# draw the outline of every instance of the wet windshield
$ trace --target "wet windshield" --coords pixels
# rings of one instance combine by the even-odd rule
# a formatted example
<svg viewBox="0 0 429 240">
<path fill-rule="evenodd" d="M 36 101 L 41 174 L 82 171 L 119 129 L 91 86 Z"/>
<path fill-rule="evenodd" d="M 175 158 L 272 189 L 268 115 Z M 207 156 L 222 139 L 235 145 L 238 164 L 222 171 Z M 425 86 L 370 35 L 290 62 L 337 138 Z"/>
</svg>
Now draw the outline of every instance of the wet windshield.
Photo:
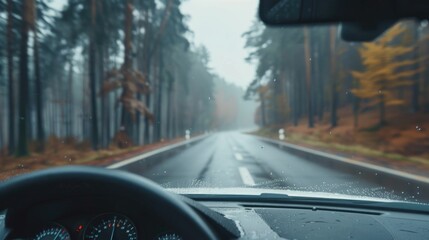
<svg viewBox="0 0 429 240">
<path fill-rule="evenodd" d="M 409 20 L 399 22 L 374 41 L 363 43 L 341 41 L 338 25 L 269 28 L 259 21 L 257 14 L 257 0 L 108 0 L 25 0 L 0 0 L 0 176 L 2 180 L 36 170 L 66 165 L 85 165 L 124 170 L 149 178 L 167 188 L 210 188 L 222 194 L 222 188 L 249 188 L 294 190 L 308 192 L 320 192 L 425 202 L 429 202 L 429 61 L 429 23 Z"/>
</svg>

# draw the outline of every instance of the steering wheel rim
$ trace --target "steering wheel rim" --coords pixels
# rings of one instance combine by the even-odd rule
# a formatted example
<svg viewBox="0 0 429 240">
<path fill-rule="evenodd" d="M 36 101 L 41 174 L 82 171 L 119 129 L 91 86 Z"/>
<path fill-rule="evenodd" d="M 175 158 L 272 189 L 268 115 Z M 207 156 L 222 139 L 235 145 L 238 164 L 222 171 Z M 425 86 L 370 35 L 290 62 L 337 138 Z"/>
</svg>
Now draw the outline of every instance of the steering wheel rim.
<svg viewBox="0 0 429 240">
<path fill-rule="evenodd" d="M 205 239 L 209 240 L 216 239 L 215 235 L 205 222 L 187 205 L 172 193 L 168 192 L 153 182 L 137 175 L 117 170 L 110 170 L 92 167 L 69 166 L 67 167 L 61 167 L 38 171 L 18 176 L 8 180 L 0 184 L 0 209 L 4 210 L 25 204 L 31 201 L 35 202 L 50 199 L 53 195 L 56 198 L 65 198 L 76 196 L 95 196 L 95 193 L 114 196 L 118 196 L 117 194 L 138 199 L 143 204 L 157 204 L 157 208 L 149 208 L 165 222 L 176 226 L 182 232 L 184 239 Z"/>
</svg>

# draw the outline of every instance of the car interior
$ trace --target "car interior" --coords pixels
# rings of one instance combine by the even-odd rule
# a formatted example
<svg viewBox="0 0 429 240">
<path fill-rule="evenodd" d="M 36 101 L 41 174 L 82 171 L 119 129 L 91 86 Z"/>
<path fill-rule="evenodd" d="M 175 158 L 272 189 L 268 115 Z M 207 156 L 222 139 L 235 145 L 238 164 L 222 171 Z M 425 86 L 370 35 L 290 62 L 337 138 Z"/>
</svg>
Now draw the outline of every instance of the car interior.
<svg viewBox="0 0 429 240">
<path fill-rule="evenodd" d="M 354 200 L 335 198 L 313 196 L 310 192 L 307 197 L 284 194 L 262 193 L 245 195 L 233 191 L 221 194 L 199 194 L 183 189 L 172 189 L 168 191 L 152 181 L 140 176 L 122 171 L 95 167 L 69 166 L 65 167 L 55 167 L 14 177 L 0 184 L 0 239 L 51 239 L 55 240 L 68 239 L 119 239 L 123 240 L 144 239 L 172 240 L 177 239 L 346 239 L 375 239 L 379 240 L 400 239 L 429 239 L 429 209 L 426 204 L 400 202 L 393 200 L 382 201 L 366 198 Z M 349 0 L 260 0 L 259 13 L 261 21 L 270 26 L 277 27 L 333 23 L 342 25 L 339 33 L 345 41 L 360 42 L 374 40 L 401 18 L 423 20 L 429 16 L 429 2 L 421 0 Z"/>
</svg>

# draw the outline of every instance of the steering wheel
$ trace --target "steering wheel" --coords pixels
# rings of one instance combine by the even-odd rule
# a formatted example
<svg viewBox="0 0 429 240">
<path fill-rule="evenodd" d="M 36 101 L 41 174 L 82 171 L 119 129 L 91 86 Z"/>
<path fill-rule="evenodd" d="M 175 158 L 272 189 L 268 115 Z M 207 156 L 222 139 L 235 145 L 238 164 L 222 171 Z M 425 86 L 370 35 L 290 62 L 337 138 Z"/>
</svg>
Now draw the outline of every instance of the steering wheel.
<svg viewBox="0 0 429 240">
<path fill-rule="evenodd" d="M 203 239 L 212 240 L 217 239 L 212 231 L 208 226 L 190 207 L 180 200 L 178 196 L 168 192 L 156 184 L 151 181 L 133 174 L 115 170 L 110 170 L 92 167 L 79 167 L 62 167 L 39 171 L 19 176 L 2 183 L 0 186 L 0 209 L 3 210 L 20 206 L 26 204 L 55 199 L 66 199 L 72 197 L 88 197 L 99 195 L 135 199 L 145 206 L 167 223 L 176 226 L 185 239 Z"/>
</svg>

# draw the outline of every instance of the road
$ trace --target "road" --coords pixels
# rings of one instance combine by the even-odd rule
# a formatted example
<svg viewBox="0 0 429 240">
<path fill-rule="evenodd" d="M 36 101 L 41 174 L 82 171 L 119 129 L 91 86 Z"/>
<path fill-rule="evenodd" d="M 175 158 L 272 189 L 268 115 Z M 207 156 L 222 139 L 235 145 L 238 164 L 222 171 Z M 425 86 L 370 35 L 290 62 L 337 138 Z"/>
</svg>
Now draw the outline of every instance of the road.
<svg viewBox="0 0 429 240">
<path fill-rule="evenodd" d="M 345 172 L 332 166 L 328 166 L 292 154 L 275 144 L 267 143 L 256 137 L 238 132 L 224 132 L 210 135 L 202 140 L 192 144 L 150 157 L 155 164 L 146 165 L 147 159 L 121 167 L 121 169 L 141 175 L 150 179 L 167 188 L 196 187 L 254 187 L 326 192 L 396 199 L 411 198 L 398 190 L 395 192 L 394 186 L 384 186 L 367 180 L 359 170 Z"/>
</svg>

